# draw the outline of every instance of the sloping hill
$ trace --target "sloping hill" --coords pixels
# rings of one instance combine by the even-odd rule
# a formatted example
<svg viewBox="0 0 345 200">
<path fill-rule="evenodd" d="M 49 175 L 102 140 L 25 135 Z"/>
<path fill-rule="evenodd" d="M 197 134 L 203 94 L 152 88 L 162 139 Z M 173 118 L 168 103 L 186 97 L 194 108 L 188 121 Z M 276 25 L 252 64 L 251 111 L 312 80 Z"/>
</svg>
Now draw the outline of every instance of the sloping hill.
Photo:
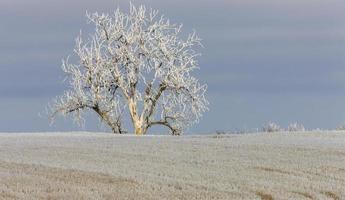
<svg viewBox="0 0 345 200">
<path fill-rule="evenodd" d="M 345 132 L 307 132 L 305 133 L 285 133 L 232 135 L 214 136 L 183 136 L 179 137 L 165 136 L 147 136 L 143 137 L 127 136 L 117 136 L 101 133 L 0 133 L 0 199 L 138 199 L 345 199 Z"/>
</svg>

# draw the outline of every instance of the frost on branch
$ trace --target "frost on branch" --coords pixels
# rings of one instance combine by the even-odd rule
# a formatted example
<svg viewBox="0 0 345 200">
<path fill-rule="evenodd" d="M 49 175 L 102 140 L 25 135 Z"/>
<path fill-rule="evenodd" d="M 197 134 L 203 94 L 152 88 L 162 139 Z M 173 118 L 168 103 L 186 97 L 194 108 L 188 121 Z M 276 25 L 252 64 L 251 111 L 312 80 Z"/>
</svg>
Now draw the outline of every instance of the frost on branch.
<svg viewBox="0 0 345 200">
<path fill-rule="evenodd" d="M 145 134 L 150 127 L 160 125 L 169 128 L 172 134 L 179 134 L 186 128 L 199 120 L 203 113 L 207 110 L 208 102 L 205 98 L 206 85 L 200 83 L 191 73 L 198 68 L 197 58 L 199 54 L 194 50 L 195 46 L 201 45 L 199 37 L 194 33 L 190 34 L 186 39 L 180 39 L 181 25 L 172 24 L 162 16 L 158 16 L 158 12 L 152 9 L 148 10 L 143 6 L 137 7 L 131 4 L 129 14 L 123 13 L 118 9 L 112 14 L 87 14 L 88 22 L 95 25 L 95 32 L 88 40 L 84 41 L 81 34 L 76 40 L 75 54 L 79 62 L 75 64 L 69 63 L 67 59 L 63 64 L 63 71 L 67 74 L 71 89 L 61 97 L 57 99 L 53 111 L 53 116 L 59 113 L 65 114 L 74 113 L 77 120 L 81 118 L 81 110 L 91 110 L 96 112 L 104 123 L 108 125 L 115 133 L 123 133 L 122 121 L 127 111 L 137 135 Z"/>
</svg>

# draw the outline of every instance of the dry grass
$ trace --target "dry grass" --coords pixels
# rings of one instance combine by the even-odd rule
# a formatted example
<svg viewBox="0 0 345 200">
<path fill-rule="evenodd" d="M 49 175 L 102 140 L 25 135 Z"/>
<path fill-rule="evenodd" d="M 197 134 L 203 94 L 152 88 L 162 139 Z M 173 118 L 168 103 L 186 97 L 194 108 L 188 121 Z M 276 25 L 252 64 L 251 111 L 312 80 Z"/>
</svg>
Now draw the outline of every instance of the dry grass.
<svg viewBox="0 0 345 200">
<path fill-rule="evenodd" d="M 25 199 L 29 198 L 40 199 L 85 199 L 89 198 L 116 199 L 134 199 L 139 195 L 136 189 L 139 185 L 135 180 L 123 178 L 117 178 L 104 174 L 100 173 L 86 172 L 78 170 L 71 170 L 48 167 L 37 165 L 22 164 L 2 162 L 0 164 L 1 177 L 0 184 L 0 199 Z M 140 194 L 141 196 L 145 197 L 145 194 Z"/>
<path fill-rule="evenodd" d="M 330 191 L 325 191 L 321 193 L 325 194 L 327 197 L 328 197 L 334 200 L 340 200 L 340 196 L 339 198 L 338 195 Z"/>
<path fill-rule="evenodd" d="M 273 195 L 267 194 L 263 192 L 258 191 L 258 192 L 255 193 L 263 200 L 274 200 L 272 196 Z"/>
<path fill-rule="evenodd" d="M 314 199 L 313 196 L 307 193 L 303 192 L 293 192 L 295 193 L 299 195 L 300 195 L 306 199 Z"/>
<path fill-rule="evenodd" d="M 254 167 L 254 169 L 256 169 L 272 173 L 278 173 L 290 175 L 294 174 L 296 173 L 291 172 L 278 169 L 275 169 L 267 167 Z"/>
<path fill-rule="evenodd" d="M 227 135 L 223 137 L 215 138 L 208 136 L 190 136 L 174 137 L 166 136 L 152 137 L 115 136 L 106 134 L 88 133 L 78 133 L 0 134 L 0 199 L 187 199 L 323 199 L 345 199 L 345 161 L 344 157 L 345 149 L 345 134 L 341 132 L 325 133 L 307 133 L 285 134 L 281 133 L 269 134 Z"/>
</svg>

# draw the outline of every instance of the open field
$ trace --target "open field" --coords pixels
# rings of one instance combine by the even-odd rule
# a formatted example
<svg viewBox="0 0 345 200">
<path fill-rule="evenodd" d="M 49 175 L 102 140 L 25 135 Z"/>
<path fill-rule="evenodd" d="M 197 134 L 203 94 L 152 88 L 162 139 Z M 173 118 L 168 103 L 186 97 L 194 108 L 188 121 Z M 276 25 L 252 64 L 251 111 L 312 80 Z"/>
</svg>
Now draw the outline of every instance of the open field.
<svg viewBox="0 0 345 200">
<path fill-rule="evenodd" d="M 316 132 L 314 133 L 282 133 L 210 136 L 184 136 L 180 137 L 164 136 L 147 136 L 143 137 L 127 136 L 115 136 L 111 134 L 97 133 L 0 133 L 0 199 L 187 199 L 311 199 L 345 199 L 345 132 Z"/>
</svg>

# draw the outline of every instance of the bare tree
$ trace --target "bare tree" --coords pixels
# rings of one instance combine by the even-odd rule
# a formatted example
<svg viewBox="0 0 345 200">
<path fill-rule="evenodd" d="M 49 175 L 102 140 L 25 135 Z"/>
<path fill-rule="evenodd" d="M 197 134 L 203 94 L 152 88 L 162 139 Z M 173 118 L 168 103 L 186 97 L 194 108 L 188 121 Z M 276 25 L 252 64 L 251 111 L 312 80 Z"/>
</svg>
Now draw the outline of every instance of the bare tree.
<svg viewBox="0 0 345 200">
<path fill-rule="evenodd" d="M 123 133 L 123 119 L 125 112 L 129 113 L 136 135 L 145 134 L 150 127 L 160 125 L 169 128 L 172 134 L 179 134 L 187 127 L 198 121 L 207 108 L 209 102 L 204 98 L 207 86 L 199 83 L 197 79 L 192 75 L 192 71 L 198 68 L 197 58 L 200 54 L 195 51 L 194 47 L 201 45 L 201 40 L 194 32 L 184 39 L 180 38 L 182 25 L 172 24 L 162 16 L 158 16 L 158 11 L 151 9 L 147 10 L 144 6 L 136 7 L 131 4 L 129 13 L 123 13 L 118 9 L 112 14 L 87 14 L 88 22 L 95 24 L 95 31 L 85 43 L 80 35 L 76 40 L 76 46 L 74 51 L 78 60 L 78 64 L 72 64 L 65 60 L 62 67 L 70 82 L 71 89 L 62 96 L 56 99 L 52 108 L 54 117 L 57 113 L 65 114 L 74 113 L 77 120 L 81 120 L 81 110 L 91 110 L 97 113 L 101 120 L 111 128 L 114 133 Z"/>
</svg>

